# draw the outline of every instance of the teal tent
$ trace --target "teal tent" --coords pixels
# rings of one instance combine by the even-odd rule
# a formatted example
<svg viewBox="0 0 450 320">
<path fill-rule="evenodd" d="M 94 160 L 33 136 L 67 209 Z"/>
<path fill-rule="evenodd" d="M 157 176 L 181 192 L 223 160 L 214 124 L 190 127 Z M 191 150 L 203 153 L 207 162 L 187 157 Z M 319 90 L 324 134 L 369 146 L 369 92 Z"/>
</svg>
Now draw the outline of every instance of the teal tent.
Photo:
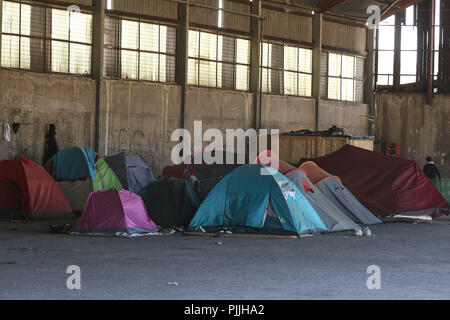
<svg viewBox="0 0 450 320">
<path fill-rule="evenodd" d="M 163 228 L 169 228 L 182 226 L 185 227 L 189 224 L 200 204 L 200 201 L 187 180 L 178 178 L 172 178 L 150 183 L 138 193 L 142 198 L 149 214 L 153 221 Z"/>
<path fill-rule="evenodd" d="M 223 227 L 247 227 L 264 232 L 272 233 L 274 232 L 300 234 L 329 231 L 311 205 L 293 183 L 279 172 L 272 168 L 257 164 L 253 164 L 238 167 L 220 181 L 208 195 L 199 208 L 190 224 L 190 230 L 200 226 L 210 231 Z"/>
<path fill-rule="evenodd" d="M 72 147 L 59 151 L 53 158 L 54 171 L 53 174 L 55 180 L 71 180 L 84 179 L 90 177 L 94 182 L 96 175 L 95 160 L 97 153 L 91 149 L 79 147 Z"/>
<path fill-rule="evenodd" d="M 446 200 L 450 202 L 450 179 L 448 178 L 442 178 L 438 179 L 434 178 L 435 179 L 430 179 L 430 180 L 433 184 L 436 187 Z"/>
</svg>

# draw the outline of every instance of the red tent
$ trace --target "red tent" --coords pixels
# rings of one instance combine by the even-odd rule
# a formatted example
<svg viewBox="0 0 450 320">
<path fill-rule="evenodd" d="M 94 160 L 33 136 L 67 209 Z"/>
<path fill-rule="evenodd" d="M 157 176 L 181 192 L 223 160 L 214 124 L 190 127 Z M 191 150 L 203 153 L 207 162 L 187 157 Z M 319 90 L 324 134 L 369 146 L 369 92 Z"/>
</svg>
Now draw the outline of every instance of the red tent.
<svg viewBox="0 0 450 320">
<path fill-rule="evenodd" d="M 179 165 L 169 166 L 163 169 L 163 177 L 167 177 L 184 178 L 184 174 L 188 166 L 187 164 L 181 164 Z"/>
<path fill-rule="evenodd" d="M 20 157 L 19 159 L 9 160 L 4 159 L 0 161 L 0 178 L 9 182 L 1 185 L 2 190 L 7 190 L 9 193 L 16 194 L 15 200 L 20 197 L 21 209 L 23 213 L 31 215 L 32 218 L 41 218 L 46 217 L 51 213 L 61 213 L 72 212 L 66 197 L 54 180 L 43 168 L 34 162 L 24 157 Z M 0 208 L 4 208 L 17 209 L 10 200 L 4 201 L 3 196 L 0 200 Z M 17 188 L 15 193 L 12 185 Z"/>
<path fill-rule="evenodd" d="M 291 165 L 285 161 L 279 159 L 278 155 L 270 150 L 265 150 L 259 154 L 253 163 L 266 165 L 274 168 L 278 171 L 284 175 L 285 175 L 290 172 L 297 169 L 297 168 Z M 277 163 L 272 163 L 272 156 L 275 161 L 275 158 Z"/>
<path fill-rule="evenodd" d="M 344 185 L 374 214 L 384 217 L 396 214 L 412 216 L 426 215 L 435 218 L 449 213 L 449 204 L 420 169 L 416 162 L 392 157 L 353 146 L 347 145 L 341 149 L 331 154 L 312 160 L 325 170 L 340 177 Z M 309 159 L 302 159 L 299 164 L 306 162 Z"/>
<path fill-rule="evenodd" d="M 14 183 L 5 179 L 0 179 L 0 208 L 3 209 L 17 210 L 20 209 L 20 196 L 18 188 L 16 187 Z"/>
</svg>

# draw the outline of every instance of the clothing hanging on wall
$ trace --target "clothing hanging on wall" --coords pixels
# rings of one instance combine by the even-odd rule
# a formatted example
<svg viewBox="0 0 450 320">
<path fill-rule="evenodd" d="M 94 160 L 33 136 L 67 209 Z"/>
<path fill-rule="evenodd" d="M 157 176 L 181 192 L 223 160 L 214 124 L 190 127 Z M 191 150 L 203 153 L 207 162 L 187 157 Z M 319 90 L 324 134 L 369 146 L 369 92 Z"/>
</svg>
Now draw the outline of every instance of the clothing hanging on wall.
<svg viewBox="0 0 450 320">
<path fill-rule="evenodd" d="M 11 138 L 11 128 L 9 124 L 10 123 L 5 122 L 3 128 L 3 139 L 7 141 L 8 142 L 10 142 Z"/>
</svg>

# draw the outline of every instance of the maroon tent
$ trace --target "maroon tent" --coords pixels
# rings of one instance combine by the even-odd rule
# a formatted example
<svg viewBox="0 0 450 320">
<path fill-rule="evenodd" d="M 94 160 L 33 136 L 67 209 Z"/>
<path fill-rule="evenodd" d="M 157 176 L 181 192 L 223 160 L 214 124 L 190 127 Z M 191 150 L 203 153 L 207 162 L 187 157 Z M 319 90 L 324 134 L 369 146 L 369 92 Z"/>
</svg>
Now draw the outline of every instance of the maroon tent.
<svg viewBox="0 0 450 320">
<path fill-rule="evenodd" d="M 341 149 L 331 154 L 312 160 L 329 173 L 339 176 L 346 187 L 375 215 L 385 217 L 393 215 L 412 216 L 430 216 L 434 219 L 449 212 L 449 204 L 420 169 L 416 162 L 392 157 L 353 146 L 347 145 Z M 299 164 L 306 162 L 311 159 L 302 159 Z"/>
</svg>

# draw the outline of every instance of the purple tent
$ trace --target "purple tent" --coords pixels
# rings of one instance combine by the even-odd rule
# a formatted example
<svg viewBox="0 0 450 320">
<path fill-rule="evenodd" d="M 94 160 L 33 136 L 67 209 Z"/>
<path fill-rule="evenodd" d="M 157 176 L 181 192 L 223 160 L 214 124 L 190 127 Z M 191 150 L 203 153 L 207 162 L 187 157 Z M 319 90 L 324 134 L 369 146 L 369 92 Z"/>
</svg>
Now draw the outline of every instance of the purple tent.
<svg viewBox="0 0 450 320">
<path fill-rule="evenodd" d="M 73 231 L 75 233 L 106 234 L 120 234 L 133 235 L 153 233 L 158 233 L 158 226 L 149 218 L 146 208 L 140 196 L 124 190 L 101 190 L 90 194 L 84 208 L 82 216 L 79 218 Z"/>
</svg>

